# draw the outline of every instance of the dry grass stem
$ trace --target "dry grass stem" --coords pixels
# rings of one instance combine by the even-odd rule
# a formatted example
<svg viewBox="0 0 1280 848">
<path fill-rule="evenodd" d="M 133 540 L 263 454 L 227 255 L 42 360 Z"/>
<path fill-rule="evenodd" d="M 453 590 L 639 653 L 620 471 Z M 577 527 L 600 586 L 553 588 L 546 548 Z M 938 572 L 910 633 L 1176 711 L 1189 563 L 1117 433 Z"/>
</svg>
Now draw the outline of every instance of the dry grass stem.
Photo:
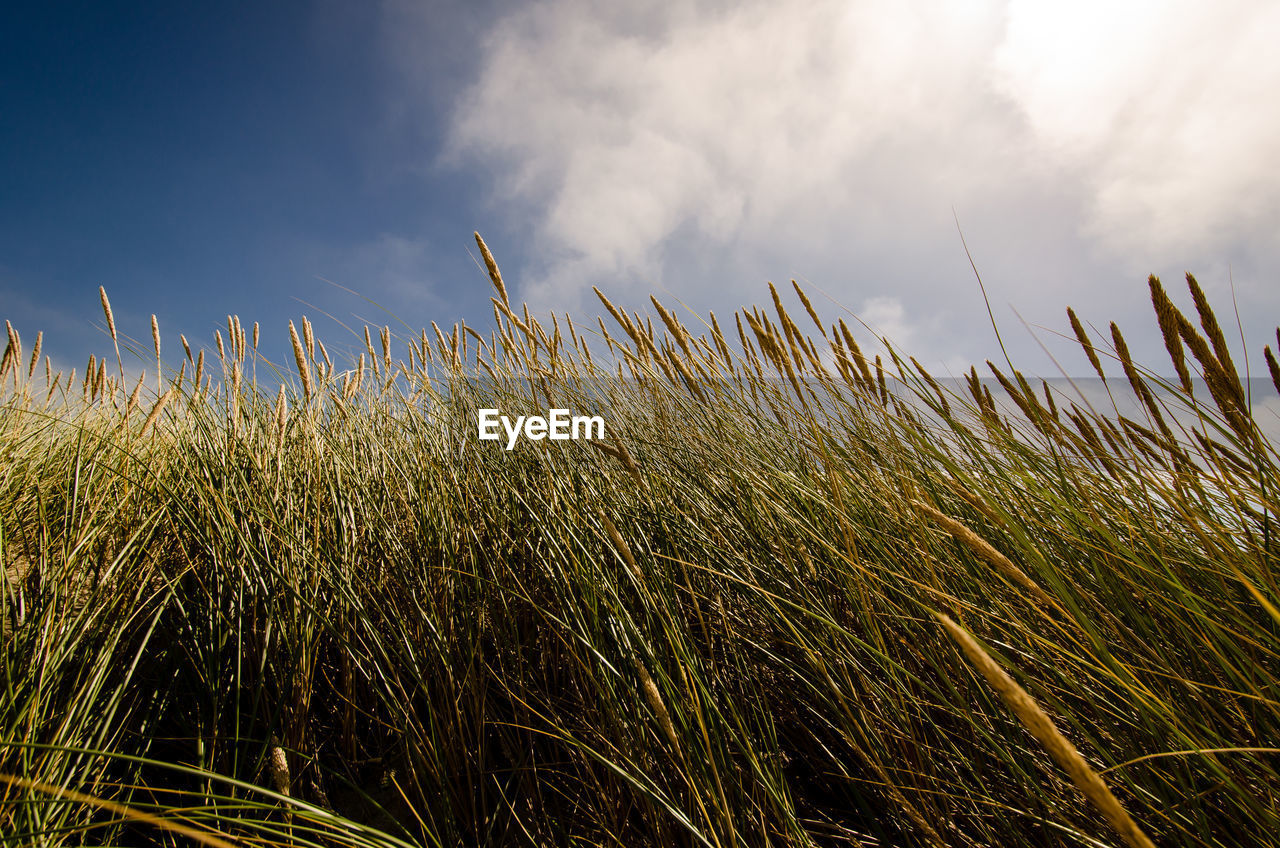
<svg viewBox="0 0 1280 848">
<path fill-rule="evenodd" d="M 170 387 L 157 401 L 145 420 L 139 435 L 146 436 L 176 392 L 176 387 Z"/>
<path fill-rule="evenodd" d="M 0 774 L 27 777 L 0 785 L 0 833 L 53 848 L 146 841 L 142 820 L 46 786 L 129 804 L 243 844 L 373 846 L 510 844 L 800 846 L 925 844 L 1033 848 L 1056 842 L 1151 845 L 1120 800 L 1171 844 L 1280 848 L 1280 801 L 1275 768 L 1277 659 L 1276 498 L 1280 463 L 1265 417 L 1242 396 L 1225 341 L 1199 286 L 1195 327 L 1151 277 L 1151 303 L 1178 381 L 1134 360 L 1117 324 L 1103 343 L 1128 378 L 1102 386 L 1105 405 L 1025 375 L 1014 362 L 949 384 L 885 338 L 865 354 L 844 319 L 825 326 L 798 282 L 791 285 L 815 327 L 799 328 L 772 284 L 767 297 L 728 316 L 687 319 L 654 298 L 647 317 L 608 301 L 579 317 L 514 308 L 487 247 L 476 238 L 495 289 L 488 328 L 444 321 L 406 329 L 395 361 L 387 324 L 330 353 L 306 317 L 288 323 L 297 376 L 262 352 L 234 313 L 208 348 L 182 341 L 178 372 L 165 375 L 156 315 L 150 352 L 103 305 L 115 347 L 138 357 L 129 382 L 107 371 L 101 337 L 85 368 L 55 373 L 40 334 L 29 351 L 11 323 L 0 364 L 0 672 Z M 975 616 L 1009 634 L 1005 667 L 947 617 L 940 642 L 934 610 Z M 1098 376 L 1101 354 L 1071 309 L 1072 330 Z M 1280 391 L 1276 344 L 1258 345 L 1268 372 Z M 560 442 L 563 408 L 588 444 Z M 1047 715 L 1069 717 L 1072 748 Z M 1096 772 L 1082 750 L 1119 764 Z M 153 351 L 157 392 L 144 390 Z M 598 414 L 606 435 L 578 426 Z M 488 408 L 509 419 L 493 434 Z M 196 842 L 176 831 L 158 842 Z M 1018 668 L 1037 680 L 1022 692 Z"/>
<path fill-rule="evenodd" d="M 30 363 L 26 379 L 30 380 L 34 374 L 37 365 L 39 360 L 42 347 L 43 333 L 41 330 L 37 334 L 33 349 Z"/>
<path fill-rule="evenodd" d="M 118 338 L 115 321 L 107 294 L 104 287 L 100 286 L 99 292 L 101 305 L 105 316 L 109 333 L 113 343 L 121 379 L 123 379 L 123 365 L 119 347 Z"/>
<path fill-rule="evenodd" d="M 1050 718 L 1028 694 L 996 663 L 970 635 L 944 614 L 936 614 L 952 639 L 960 646 L 970 662 L 985 678 L 1019 720 L 1061 768 L 1066 771 L 1075 785 L 1131 848 L 1155 848 L 1153 844 L 1112 793 L 1098 773 L 1090 767 L 1071 742 L 1060 733 Z"/>
<path fill-rule="evenodd" d="M 1201 324 L 1213 347 L 1215 357 L 1222 369 L 1224 375 L 1235 388 L 1239 390 L 1239 379 L 1224 334 L 1204 293 L 1194 276 L 1188 272 L 1186 278 Z M 1244 392 L 1240 391 L 1242 397 Z"/>
<path fill-rule="evenodd" d="M 1072 308 L 1068 307 L 1067 312 L 1070 324 L 1091 365 L 1100 378 L 1105 382 L 1106 378 L 1101 363 L 1091 342 L 1080 320 Z"/>
<path fill-rule="evenodd" d="M 677 733 L 674 724 L 656 683 L 641 659 L 637 657 L 634 662 L 641 681 L 641 687 L 645 700 L 658 719 L 662 731 L 679 756 L 683 756 L 683 750 Z"/>
<path fill-rule="evenodd" d="M 792 279 L 791 284 L 809 316 L 819 331 L 826 338 L 827 334 L 825 329 L 809 299 L 804 291 L 798 284 L 796 280 Z"/>
<path fill-rule="evenodd" d="M 1151 298 L 1166 349 L 1178 375 L 1181 386 L 1189 395 L 1192 391 L 1193 386 L 1185 360 L 1185 355 L 1178 328 L 1181 315 L 1166 293 L 1158 277 L 1151 275 L 1148 281 Z"/>
<path fill-rule="evenodd" d="M 206 831 L 198 830 L 181 822 L 152 814 L 148 812 L 76 791 L 70 788 L 57 786 L 37 780 L 0 773 L 0 781 L 9 786 L 32 790 L 58 798 L 100 809 L 126 820 L 144 823 L 170 833 L 186 837 L 210 848 L 239 848 L 235 844 Z"/>
<path fill-rule="evenodd" d="M 1267 364 L 1272 381 L 1278 392 L 1280 392 L 1280 365 L 1277 360 L 1269 345 L 1264 347 L 1264 357 Z"/>
<path fill-rule="evenodd" d="M 1029 592 L 1040 605 L 1050 608 L 1058 608 L 1058 603 L 1020 568 L 971 529 L 959 521 L 945 514 L 928 504 L 918 500 L 913 500 L 912 504 L 927 515 L 984 560 L 995 567 L 998 571 L 1017 585 Z"/>
<path fill-rule="evenodd" d="M 309 402 L 313 393 L 313 386 L 310 366 L 292 319 L 289 323 L 289 328 L 296 366 L 303 384 L 304 398 Z"/>
<path fill-rule="evenodd" d="M 509 308 L 510 303 L 506 289 L 498 267 L 489 249 L 478 232 L 474 232 L 474 237 L 481 254 L 491 281 L 497 291 L 503 304 Z"/>
</svg>

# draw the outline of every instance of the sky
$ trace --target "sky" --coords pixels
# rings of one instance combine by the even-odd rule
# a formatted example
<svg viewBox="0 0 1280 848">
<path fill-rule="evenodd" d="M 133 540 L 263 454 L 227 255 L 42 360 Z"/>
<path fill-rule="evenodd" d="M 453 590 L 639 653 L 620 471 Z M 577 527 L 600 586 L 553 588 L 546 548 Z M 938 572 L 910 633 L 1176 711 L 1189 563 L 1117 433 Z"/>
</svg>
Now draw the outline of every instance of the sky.
<svg viewBox="0 0 1280 848">
<path fill-rule="evenodd" d="M 1022 0 L 845 0 L 637 0 L 633 2 L 334 0 L 125 4 L 57 1 L 8 5 L 0 21 L 0 310 L 28 346 L 40 329 L 56 370 L 108 351 L 97 287 L 106 286 L 120 330 L 147 342 L 154 312 L 171 357 L 179 334 L 207 348 L 229 313 L 261 323 L 265 351 L 286 360 L 289 321 L 308 315 L 331 352 L 354 350 L 359 325 L 490 327 L 492 292 L 470 234 L 484 235 L 516 300 L 590 321 L 603 312 L 590 289 L 597 285 L 617 303 L 644 310 L 650 293 L 703 314 L 769 302 L 767 282 L 801 281 L 827 322 L 853 314 L 943 375 L 1001 355 L 970 256 L 1014 364 L 1030 375 L 1089 374 L 1087 360 L 1068 342 L 1067 305 L 1102 333 L 1116 320 L 1138 360 L 1164 371 L 1166 359 L 1148 300 L 1146 275 L 1159 274 L 1179 305 L 1191 309 L 1182 274 L 1194 272 L 1235 340 L 1243 333 L 1255 377 L 1280 319 L 1280 106 L 1280 4 L 1239 0 L 1082 0 L 1068 5 Z"/>
</svg>

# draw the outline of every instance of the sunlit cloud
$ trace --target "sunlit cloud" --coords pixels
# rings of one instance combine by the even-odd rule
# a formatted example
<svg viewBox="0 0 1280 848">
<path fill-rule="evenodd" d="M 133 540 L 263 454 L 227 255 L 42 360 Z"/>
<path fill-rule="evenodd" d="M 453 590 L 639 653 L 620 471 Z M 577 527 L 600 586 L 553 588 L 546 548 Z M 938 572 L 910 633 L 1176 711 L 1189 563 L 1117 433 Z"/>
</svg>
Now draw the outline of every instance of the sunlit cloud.
<svg viewBox="0 0 1280 848">
<path fill-rule="evenodd" d="M 1273 315 L 1280 297 L 1258 277 L 1280 255 L 1270 235 L 1280 221 L 1280 176 L 1269 169 L 1269 153 L 1280 141 L 1280 113 L 1262 106 L 1280 81 L 1279 12 L 1265 3 L 1085 3 L 1059 9 L 1032 2 L 845 2 L 629 4 L 625 12 L 580 0 L 548 0 L 501 16 L 482 40 L 477 76 L 455 101 L 441 161 L 486 172 L 493 205 L 530 239 L 529 261 L 519 275 L 519 295 L 537 306 L 579 308 L 594 283 L 624 294 L 666 286 L 695 305 L 726 307 L 757 297 L 763 279 L 795 274 L 816 279 L 842 304 L 900 304 L 924 354 L 941 358 L 989 348 L 991 331 L 955 230 L 958 214 L 997 303 L 1015 302 L 1034 323 L 1071 302 L 1084 311 L 1114 309 L 1121 318 L 1142 306 L 1142 281 L 1148 271 L 1169 274 L 1194 266 L 1220 296 L 1230 261 L 1241 298 Z"/>
<path fill-rule="evenodd" d="M 1007 29 L 993 61 L 1001 88 L 1015 101 L 1027 119 L 1035 144 L 1052 156 L 1082 166 L 1092 192 L 1085 226 L 1090 235 L 1117 251 L 1210 248 L 1235 239 L 1261 237 L 1280 212 L 1280 174 L 1266 164 L 1280 144 L 1280 113 L 1265 105 L 1280 86 L 1280 55 L 1273 48 L 1280 27 L 1280 7 L 1270 3 L 1242 2 L 1212 3 L 1166 0 L 1117 3 L 1091 0 L 1066 6 L 1016 0 L 1009 3 Z"/>
</svg>

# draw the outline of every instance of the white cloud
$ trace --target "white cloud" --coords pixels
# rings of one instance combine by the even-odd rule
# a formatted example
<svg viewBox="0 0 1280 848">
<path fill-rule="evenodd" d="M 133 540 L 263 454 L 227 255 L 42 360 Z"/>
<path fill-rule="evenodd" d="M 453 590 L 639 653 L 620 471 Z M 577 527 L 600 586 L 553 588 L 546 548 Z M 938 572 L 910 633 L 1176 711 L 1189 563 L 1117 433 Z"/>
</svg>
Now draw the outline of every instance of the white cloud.
<svg viewBox="0 0 1280 848">
<path fill-rule="evenodd" d="M 1273 313 L 1280 299 L 1256 272 L 1280 257 L 1271 236 L 1280 220 L 1280 174 L 1270 167 L 1270 151 L 1280 148 L 1280 113 L 1268 106 L 1280 77 L 1280 7 L 1260 2 L 1088 2 L 1061 8 L 1024 0 L 906 4 L 890 0 L 627 4 L 624 10 L 583 0 L 545 0 L 496 20 L 481 44 L 479 75 L 453 105 L 443 162 L 480 167 L 492 177 L 493 201 L 524 227 L 534 249 L 518 290 L 532 305 L 577 308 L 593 283 L 624 294 L 666 284 L 693 305 L 724 307 L 744 292 L 757 301 L 764 277 L 805 276 L 818 280 L 842 303 L 899 304 L 913 326 L 937 328 L 915 336 L 922 358 L 990 350 L 990 326 L 956 236 L 952 208 L 958 211 L 996 307 L 1013 300 L 1031 322 L 1061 322 L 1062 306 L 1107 309 L 1111 319 L 1145 312 L 1144 274 L 1234 263 L 1239 292 Z"/>
<path fill-rule="evenodd" d="M 648 34 L 637 34 L 634 20 L 614 18 L 580 2 L 555 2 L 534 6 L 499 23 L 487 42 L 485 70 L 458 106 L 449 152 L 496 168 L 496 192 L 539 214 L 538 234 L 552 265 L 530 294 L 556 300 L 583 285 L 587 276 L 640 268 L 653 275 L 661 268 L 663 242 L 684 226 L 715 242 L 772 235 L 818 246 L 828 234 L 814 231 L 815 221 L 857 220 L 873 238 L 905 202 L 893 198 L 896 180 L 918 156 L 932 154 L 931 178 L 961 192 L 1008 164 L 991 161 L 1004 152 L 990 126 L 967 127 L 966 103 L 984 98 L 976 75 L 996 33 L 993 13 L 975 15 L 965 3 L 925 9 L 889 2 L 863 3 L 746 4 L 727 10 L 653 6 Z M 927 42 L 933 61 L 925 68 L 905 45 Z M 960 146 L 981 158 L 950 155 Z"/>
<path fill-rule="evenodd" d="M 1280 30 L 1280 5 L 1256 2 L 1205 3 L 1194 0 L 1133 0 L 1123 3 L 1088 0 L 1067 6 L 1022 0 L 1009 3 L 1007 32 L 994 60 L 1000 87 L 1014 99 L 1027 117 L 1036 144 L 1052 155 L 1085 164 L 1092 200 L 1086 231 L 1115 250 L 1213 246 L 1236 234 L 1256 234 L 1262 221 L 1276 222 L 1280 175 L 1268 162 L 1280 146 L 1280 114 L 1268 104 L 1280 86 L 1280 55 L 1273 47 Z"/>
<path fill-rule="evenodd" d="M 900 299 L 893 297 L 880 296 L 865 300 L 857 315 L 878 338 L 886 338 L 897 348 L 910 351 L 916 335 L 916 328 L 906 320 L 906 311 Z"/>
</svg>

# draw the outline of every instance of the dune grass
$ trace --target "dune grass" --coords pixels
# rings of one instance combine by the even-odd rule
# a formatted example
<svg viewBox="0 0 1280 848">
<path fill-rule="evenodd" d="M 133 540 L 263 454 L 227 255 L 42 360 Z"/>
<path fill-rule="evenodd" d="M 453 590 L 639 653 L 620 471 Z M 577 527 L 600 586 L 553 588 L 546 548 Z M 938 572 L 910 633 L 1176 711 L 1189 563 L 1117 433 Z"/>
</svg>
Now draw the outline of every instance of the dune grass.
<svg viewBox="0 0 1280 848">
<path fill-rule="evenodd" d="M 609 317 L 588 328 L 557 315 L 550 327 L 510 303 L 495 261 L 479 242 L 497 294 L 489 330 L 458 326 L 405 338 L 366 329 L 355 361 L 337 365 L 306 319 L 289 327 L 295 361 L 286 384 L 258 355 L 258 334 L 232 317 L 209 358 L 186 343 L 180 371 L 161 375 L 160 330 L 153 324 L 155 373 L 130 386 L 104 291 L 114 361 L 92 359 L 83 375 L 47 373 L 12 328 L 0 373 L 0 557 L 5 567 L 0 709 L 0 830 L 5 845 L 283 845 L 1280 845 L 1280 591 L 1276 588 L 1278 453 L 1256 425 L 1220 325 L 1190 276 L 1198 328 L 1151 279 L 1153 304 L 1179 379 L 1170 384 L 1132 362 L 1118 327 L 1104 343 L 1069 314 L 1088 363 L 1144 404 L 1139 418 L 1094 410 L 1012 371 L 952 391 L 895 349 L 868 359 L 843 321 L 826 327 L 800 288 L 791 312 L 773 289 L 770 307 L 702 321 L 655 302 L 652 319 L 602 303 Z M 483 406 L 525 415 L 561 406 L 607 418 L 605 441 L 478 442 L 475 417 Z"/>
</svg>

